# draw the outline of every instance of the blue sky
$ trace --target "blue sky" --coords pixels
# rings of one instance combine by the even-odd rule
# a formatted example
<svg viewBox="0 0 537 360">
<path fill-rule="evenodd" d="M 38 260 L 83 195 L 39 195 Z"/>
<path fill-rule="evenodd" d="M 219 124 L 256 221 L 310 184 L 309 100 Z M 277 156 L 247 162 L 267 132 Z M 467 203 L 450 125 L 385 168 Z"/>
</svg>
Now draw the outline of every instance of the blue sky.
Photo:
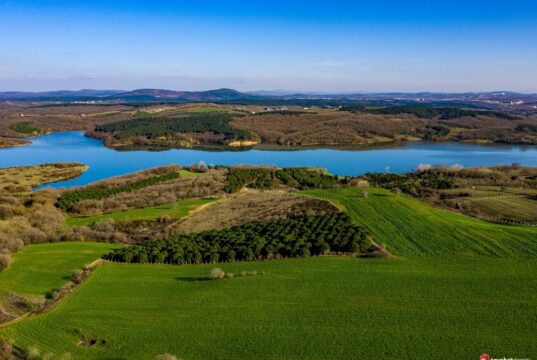
<svg viewBox="0 0 537 360">
<path fill-rule="evenodd" d="M 247 90 L 287 89 L 305 91 L 465 91 L 510 90 L 537 93 L 537 1 L 458 1 L 278 1 L 124 1 L 50 1 L 0 0 L 0 90 L 105 89 L 164 88 L 182 90 L 196 90 L 225 87 Z"/>
</svg>

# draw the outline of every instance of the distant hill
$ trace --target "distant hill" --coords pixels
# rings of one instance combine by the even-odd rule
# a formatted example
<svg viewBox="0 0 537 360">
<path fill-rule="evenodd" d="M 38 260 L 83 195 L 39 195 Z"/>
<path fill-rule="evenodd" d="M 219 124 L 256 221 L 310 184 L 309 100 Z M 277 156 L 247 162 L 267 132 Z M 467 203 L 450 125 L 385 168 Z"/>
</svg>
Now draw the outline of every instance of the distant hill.
<svg viewBox="0 0 537 360">
<path fill-rule="evenodd" d="M 226 101 L 231 100 L 255 98 L 255 96 L 237 91 L 232 89 L 224 88 L 220 89 L 204 91 L 179 91 L 156 89 L 142 89 L 116 94 L 112 97 L 123 99 L 134 100 L 132 99 L 141 100 L 157 99 L 166 100 L 200 101 Z"/>
<path fill-rule="evenodd" d="M 487 92 L 447 93 L 421 92 L 409 93 L 401 92 L 381 93 L 353 92 L 340 93 L 298 92 L 284 90 L 241 92 L 233 89 L 225 88 L 203 91 L 182 91 L 146 88 L 131 91 L 117 90 L 97 90 L 87 89 L 76 91 L 65 90 L 44 92 L 0 92 L 0 101 L 42 101 L 67 103 L 76 101 L 121 102 L 209 102 L 272 105 L 326 106 L 349 105 L 358 103 L 376 106 L 391 106 L 413 104 L 419 103 L 431 106 L 452 106 L 489 109 L 494 110 L 507 109 L 529 114 L 537 112 L 537 94 L 527 94 L 504 91 Z"/>
<path fill-rule="evenodd" d="M 85 89 L 76 91 L 67 90 L 63 90 L 44 92 L 22 92 L 14 91 L 4 92 L 0 92 L 0 99 L 11 100 L 37 99 L 56 98 L 104 98 L 112 96 L 124 92 L 123 90 L 102 90 Z"/>
</svg>

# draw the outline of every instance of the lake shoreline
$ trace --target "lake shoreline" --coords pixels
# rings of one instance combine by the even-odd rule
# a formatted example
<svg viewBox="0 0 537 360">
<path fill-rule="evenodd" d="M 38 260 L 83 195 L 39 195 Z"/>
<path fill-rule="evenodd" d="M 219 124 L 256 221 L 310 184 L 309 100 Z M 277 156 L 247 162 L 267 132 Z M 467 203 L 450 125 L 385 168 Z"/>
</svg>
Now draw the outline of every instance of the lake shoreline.
<svg viewBox="0 0 537 360">
<path fill-rule="evenodd" d="M 138 171 L 143 169 L 175 163 L 185 166 L 202 161 L 209 165 L 274 165 L 280 167 L 317 167 L 324 168 L 335 175 L 346 176 L 355 176 L 370 172 L 379 172 L 402 173 L 412 171 L 420 164 L 443 165 L 459 164 L 466 167 L 502 165 L 509 165 L 516 162 L 528 166 L 537 166 L 537 146 L 513 145 L 480 145 L 446 142 L 411 142 L 355 148 L 341 147 L 274 148 L 256 147 L 246 149 L 198 148 L 145 150 L 139 149 L 123 151 L 106 147 L 101 140 L 85 136 L 84 131 L 69 131 L 48 134 L 32 138 L 32 143 L 26 146 L 0 149 L 0 167 L 31 165 L 60 162 L 79 162 L 87 165 L 91 168 L 78 178 L 49 185 L 55 187 L 79 186 L 110 177 Z"/>
</svg>

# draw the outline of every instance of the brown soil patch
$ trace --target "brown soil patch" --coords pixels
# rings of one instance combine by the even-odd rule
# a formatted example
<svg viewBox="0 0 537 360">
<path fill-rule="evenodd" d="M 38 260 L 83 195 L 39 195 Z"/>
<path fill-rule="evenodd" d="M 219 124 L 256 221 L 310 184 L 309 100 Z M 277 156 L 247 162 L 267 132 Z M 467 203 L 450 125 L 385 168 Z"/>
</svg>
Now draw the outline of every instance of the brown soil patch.
<svg viewBox="0 0 537 360">
<path fill-rule="evenodd" d="M 200 211 L 193 213 L 178 224 L 174 230 L 183 233 L 197 232 L 215 229 L 220 229 L 255 221 L 268 221 L 306 215 L 321 215 L 339 211 L 336 207 L 329 202 L 317 199 L 309 198 L 282 191 L 266 191 L 262 192 L 254 191 L 246 191 L 236 195 L 224 198 L 220 201 L 211 205 Z"/>
</svg>

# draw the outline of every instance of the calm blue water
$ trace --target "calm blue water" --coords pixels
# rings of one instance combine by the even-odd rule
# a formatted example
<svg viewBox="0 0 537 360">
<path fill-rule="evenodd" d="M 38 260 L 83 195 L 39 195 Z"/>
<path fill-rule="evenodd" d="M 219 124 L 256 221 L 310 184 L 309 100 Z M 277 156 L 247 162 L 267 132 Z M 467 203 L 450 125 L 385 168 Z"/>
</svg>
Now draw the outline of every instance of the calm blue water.
<svg viewBox="0 0 537 360">
<path fill-rule="evenodd" d="M 537 166 L 537 146 L 483 146 L 452 143 L 433 144 L 419 143 L 410 143 L 397 147 L 360 150 L 313 149 L 285 151 L 279 150 L 215 151 L 184 149 L 175 149 L 157 152 L 144 150 L 136 151 L 117 151 L 106 148 L 101 141 L 85 137 L 82 132 L 64 132 L 46 135 L 32 139 L 33 144 L 27 146 L 5 149 L 0 149 L 0 167 L 31 165 L 47 162 L 82 162 L 91 168 L 78 178 L 53 184 L 54 187 L 82 185 L 109 177 L 137 171 L 141 169 L 174 163 L 186 165 L 203 160 L 209 165 L 258 164 L 285 166 L 313 166 L 326 168 L 332 173 L 340 175 L 357 175 L 369 172 L 385 172 L 388 166 L 389 172 L 405 172 L 413 170 L 419 163 L 448 165 L 459 164 L 466 166 L 509 164 L 516 162 L 526 165 Z"/>
</svg>

